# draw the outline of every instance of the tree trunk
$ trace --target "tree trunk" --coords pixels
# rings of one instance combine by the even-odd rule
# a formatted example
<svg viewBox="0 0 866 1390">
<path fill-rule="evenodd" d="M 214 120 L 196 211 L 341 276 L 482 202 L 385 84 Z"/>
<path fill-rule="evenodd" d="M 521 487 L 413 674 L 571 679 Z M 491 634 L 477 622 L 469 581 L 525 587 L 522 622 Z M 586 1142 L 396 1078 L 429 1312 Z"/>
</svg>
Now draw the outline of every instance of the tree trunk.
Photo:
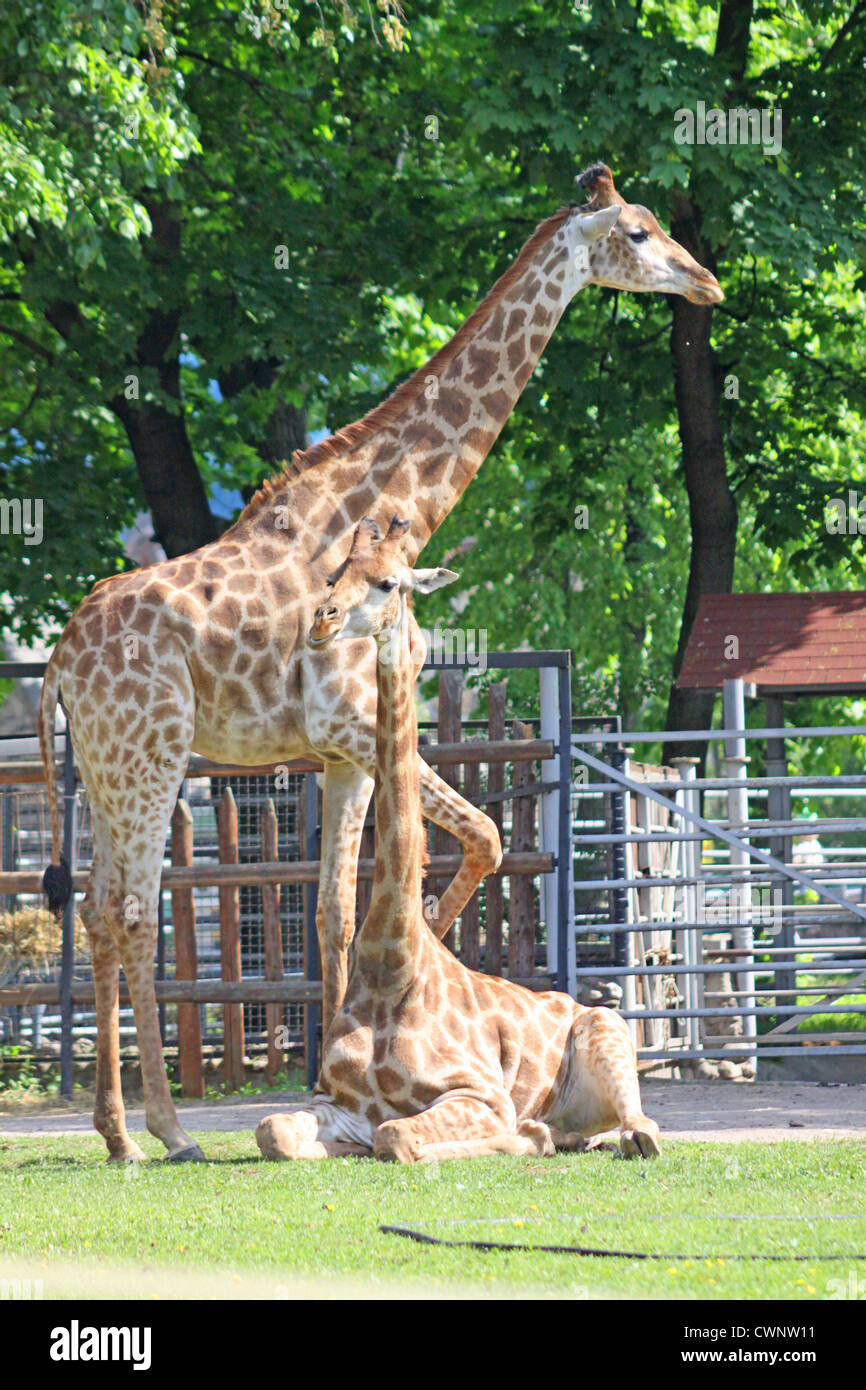
<svg viewBox="0 0 866 1390">
<path fill-rule="evenodd" d="M 693 305 L 678 295 L 673 301 L 672 349 L 675 366 L 675 390 L 690 516 L 692 542 L 689 574 L 666 722 L 668 730 L 709 728 L 716 694 L 678 690 L 675 685 L 702 594 L 731 592 L 733 582 L 737 531 L 737 504 L 728 482 L 719 411 L 721 375 L 710 342 L 713 308 Z M 754 0 L 721 0 L 714 55 L 724 62 L 735 85 L 739 88 L 746 74 Z M 700 233 L 701 214 L 688 196 L 677 197 L 672 236 L 714 274 L 717 268 L 713 251 L 703 243 Z M 704 765 L 704 743 L 671 745 L 664 756 L 697 756 Z"/>
<path fill-rule="evenodd" d="M 720 374 L 710 342 L 713 309 L 691 304 L 680 296 L 674 300 L 671 344 L 675 367 L 675 389 L 692 539 L 688 581 L 673 674 L 676 682 L 702 594 L 730 592 L 733 580 L 737 527 L 737 506 L 728 481 L 719 410 Z M 667 729 L 709 728 L 715 694 L 680 690 L 672 686 L 666 722 Z M 681 198 L 671 234 L 703 264 L 715 272 L 714 257 L 700 241 L 698 215 L 687 198 Z M 703 757 L 703 744 L 677 746 L 680 755 Z"/>
<path fill-rule="evenodd" d="M 155 536 L 170 558 L 189 552 L 216 538 L 221 528 L 209 508 L 206 491 L 187 434 L 180 389 L 179 334 L 181 305 L 153 309 L 137 341 L 136 365 L 156 371 L 161 391 L 178 403 L 175 407 L 120 394 L 108 403 L 125 427 L 152 517 Z M 181 248 L 181 224 L 175 210 L 169 205 L 152 201 L 148 205 L 153 234 L 144 247 L 158 284 L 167 272 L 176 274 Z"/>
</svg>

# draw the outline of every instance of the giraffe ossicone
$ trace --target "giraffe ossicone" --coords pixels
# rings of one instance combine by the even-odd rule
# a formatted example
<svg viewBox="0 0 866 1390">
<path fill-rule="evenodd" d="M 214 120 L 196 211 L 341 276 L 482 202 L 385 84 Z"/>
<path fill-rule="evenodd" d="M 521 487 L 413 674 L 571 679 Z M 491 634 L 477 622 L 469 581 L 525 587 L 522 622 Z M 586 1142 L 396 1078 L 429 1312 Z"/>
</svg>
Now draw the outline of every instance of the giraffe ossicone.
<svg viewBox="0 0 866 1390">
<path fill-rule="evenodd" d="M 581 1149 L 606 1130 L 618 1126 L 623 1153 L 651 1158 L 660 1151 L 657 1125 L 642 1112 L 634 1050 L 624 1020 L 606 1008 L 585 1008 L 560 992 L 536 993 L 508 981 L 468 970 L 444 946 L 425 921 L 422 879 L 425 851 L 418 776 L 415 672 L 409 637 L 408 604 L 411 593 L 452 581 L 450 571 L 414 573 L 400 548 L 408 527 L 395 519 L 383 540 L 359 525 L 349 556 L 314 618 L 308 639 L 318 647 L 358 633 L 373 636 L 377 647 L 377 693 L 374 878 L 369 910 L 360 929 L 345 998 L 324 1039 L 321 1072 L 313 1099 L 262 1120 L 255 1134 L 260 1150 L 267 1159 L 316 1159 L 353 1153 L 410 1163 L 501 1153 L 550 1155 L 558 1148 Z"/>
<path fill-rule="evenodd" d="M 61 691 L 92 816 L 94 851 L 82 912 L 93 953 L 97 1024 L 96 1125 L 114 1159 L 142 1157 L 126 1130 L 119 1066 L 118 971 L 123 964 L 135 1015 L 148 1126 L 174 1159 L 200 1155 L 177 1119 L 165 1071 L 153 977 L 160 876 L 168 827 L 191 751 L 227 765 L 285 765 L 295 758 L 319 759 L 325 767 L 317 925 L 322 955 L 324 1024 L 334 1017 L 346 991 L 348 947 L 354 933 L 357 859 L 373 782 L 376 734 L 376 651 L 369 637 L 308 646 L 305 635 L 328 578 L 337 576 L 354 528 L 369 515 L 368 535 L 398 512 L 412 522 L 403 547 L 410 564 L 477 474 L 572 297 L 590 283 L 677 294 L 708 305 L 723 298 L 717 280 L 663 232 L 650 212 L 621 198 L 606 165 L 595 165 L 580 177 L 589 202 L 562 208 L 539 226 L 482 302 L 452 338 L 373 412 L 295 457 L 288 469 L 264 485 L 229 530 L 198 552 L 99 581 L 66 625 L 45 672 L 38 726 L 51 816 L 52 856 L 45 884 L 58 911 L 73 885 L 63 872 L 54 744 L 55 709 Z M 443 936 L 484 877 L 501 863 L 501 847 L 495 825 L 418 758 L 423 814 L 461 841 L 464 859 L 440 900 L 434 929 Z M 416 673 L 424 659 L 420 630 L 410 614 L 407 630 Z M 141 906 L 134 922 L 123 911 L 131 897 Z"/>
</svg>

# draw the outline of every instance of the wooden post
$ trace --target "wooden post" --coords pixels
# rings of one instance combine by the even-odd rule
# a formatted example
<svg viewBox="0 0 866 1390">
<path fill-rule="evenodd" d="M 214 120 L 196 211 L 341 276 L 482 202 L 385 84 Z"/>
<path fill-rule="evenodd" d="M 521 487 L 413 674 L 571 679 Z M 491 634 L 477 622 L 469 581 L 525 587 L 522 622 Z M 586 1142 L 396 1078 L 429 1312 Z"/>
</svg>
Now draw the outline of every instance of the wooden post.
<svg viewBox="0 0 866 1390">
<path fill-rule="evenodd" d="M 479 893 L 477 889 L 465 906 L 461 915 L 460 946 L 460 960 L 469 969 L 478 970 L 480 966 L 480 912 Z M 480 771 L 478 763 L 468 763 L 465 768 L 464 794 L 470 800 L 478 796 L 480 785 Z"/>
<path fill-rule="evenodd" d="M 486 927 L 485 972 L 496 975 L 501 975 L 503 955 L 502 951 L 503 893 L 501 875 L 489 876 L 485 881 Z M 505 736 L 505 722 L 506 682 L 497 682 L 490 686 L 488 692 L 489 705 L 488 734 L 490 741 L 502 741 Z M 488 764 L 488 792 L 493 793 L 504 790 L 504 763 Z M 502 801 L 494 801 L 486 809 L 502 837 Z"/>
<path fill-rule="evenodd" d="M 177 1011 L 181 1094 L 185 1097 L 204 1098 L 201 1022 L 199 1006 L 194 1004 L 180 1004 Z M 197 977 L 197 953 L 194 902 L 192 888 L 177 888 L 171 892 L 177 980 L 195 981 Z M 187 802 L 180 798 L 176 804 L 171 823 L 171 862 L 174 867 L 191 867 L 193 863 L 193 818 Z"/>
<path fill-rule="evenodd" d="M 221 975 L 222 981 L 241 981 L 241 969 L 239 889 L 235 887 L 220 887 L 219 892 Z M 239 1004 L 226 1004 L 223 1009 L 224 1025 L 224 1083 L 227 1091 L 238 1091 L 244 1083 L 244 1063 L 243 1006 Z M 220 802 L 218 813 L 218 849 L 220 863 L 238 863 L 238 821 L 236 804 L 231 789 L 227 787 Z"/>
<path fill-rule="evenodd" d="M 262 896 L 265 979 L 277 981 L 282 980 L 284 975 L 280 913 L 280 885 L 262 885 Z M 284 1048 L 277 1040 L 284 1021 L 284 1008 L 278 1004 L 267 1004 L 266 1009 L 267 1056 L 267 1080 L 272 1085 L 284 1068 Z M 262 862 L 276 862 L 278 858 L 277 819 L 273 800 L 269 797 L 260 814 Z"/>
<path fill-rule="evenodd" d="M 461 739 L 461 724 L 463 677 L 461 671 L 449 668 L 439 671 L 438 694 L 438 724 L 437 735 L 440 743 L 458 743 Z M 455 837 L 437 825 L 434 832 L 434 852 L 438 854 L 454 853 L 459 844 Z M 450 765 L 442 768 L 440 775 L 449 786 L 459 790 L 459 765 Z M 456 943 L 453 925 L 442 939 L 444 944 L 454 952 Z M 447 880 L 440 880 L 435 885 L 436 894 L 439 898 L 448 886 Z"/>
<path fill-rule="evenodd" d="M 527 875 L 511 875 L 509 897 L 509 933 L 508 966 L 510 979 L 528 978 L 534 973 L 536 927 L 534 882 Z M 535 818 L 535 801 L 529 796 L 515 796 L 512 805 L 511 851 L 516 851 L 535 848 L 534 822 Z M 534 774 L 534 764 L 523 762 L 513 763 L 512 788 L 516 791 L 530 784 Z M 515 720 L 513 726 L 514 738 L 529 737 L 530 726 Z"/>
<path fill-rule="evenodd" d="M 349 967 L 351 967 L 351 959 L 355 940 L 369 908 L 372 892 L 372 880 L 358 878 L 356 889 L 356 904 L 355 937 L 349 949 Z M 371 823 L 362 830 L 360 841 L 359 859 L 373 858 L 375 853 L 374 828 Z M 368 810 L 368 816 L 372 815 L 373 808 L 372 801 Z"/>
<path fill-rule="evenodd" d="M 308 772 L 304 777 L 304 784 L 298 808 L 298 836 L 301 853 L 311 860 L 320 853 L 317 830 L 321 816 L 321 794 L 317 787 L 315 776 Z M 320 981 L 322 977 L 320 953 L 316 924 L 317 883 L 308 882 L 303 885 L 303 972 L 305 981 Z M 319 1066 L 319 1049 L 318 1038 L 320 1011 L 318 1004 L 307 1004 L 304 1009 L 304 1066 L 308 1084 L 312 1088 L 317 1078 Z"/>
</svg>

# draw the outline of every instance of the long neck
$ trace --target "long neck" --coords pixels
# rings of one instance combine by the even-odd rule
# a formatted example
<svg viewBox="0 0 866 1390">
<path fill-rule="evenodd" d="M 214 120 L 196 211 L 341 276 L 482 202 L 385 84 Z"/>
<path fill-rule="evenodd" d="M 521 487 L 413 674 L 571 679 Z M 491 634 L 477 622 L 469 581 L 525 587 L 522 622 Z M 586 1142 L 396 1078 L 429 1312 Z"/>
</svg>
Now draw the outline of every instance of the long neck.
<svg viewBox="0 0 866 1390">
<path fill-rule="evenodd" d="M 375 787 L 375 867 L 370 906 L 357 940 L 356 962 L 367 985 L 383 993 L 404 987 L 412 977 L 422 932 L 427 930 L 422 917 L 422 875 L 424 835 L 421 813 L 417 749 L 417 722 L 414 703 L 415 683 L 410 657 L 408 615 L 404 609 L 399 630 L 390 642 L 379 646 L 377 665 L 377 717 Z"/>
<path fill-rule="evenodd" d="M 476 310 L 451 339 L 385 401 L 360 420 L 294 458 L 293 468 L 323 495 L 319 509 L 333 513 L 324 544 L 339 551 L 346 533 L 367 514 L 386 527 L 396 511 L 413 522 L 404 549 L 410 564 L 454 506 L 492 448 L 570 299 L 590 278 L 578 230 L 580 215 L 567 207 L 542 223 Z"/>
</svg>

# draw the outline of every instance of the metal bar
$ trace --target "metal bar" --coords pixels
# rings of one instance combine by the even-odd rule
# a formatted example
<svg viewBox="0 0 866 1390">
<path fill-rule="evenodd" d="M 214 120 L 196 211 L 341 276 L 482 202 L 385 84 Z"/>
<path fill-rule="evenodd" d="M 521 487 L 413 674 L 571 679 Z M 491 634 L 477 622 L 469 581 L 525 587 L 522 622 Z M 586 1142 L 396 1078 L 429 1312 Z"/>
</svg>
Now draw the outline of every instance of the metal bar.
<svg viewBox="0 0 866 1390">
<path fill-rule="evenodd" d="M 603 743 L 620 742 L 637 745 L 652 742 L 687 742 L 708 740 L 754 739 L 803 737 L 818 736 L 823 737 L 834 736 L 845 737 L 866 734 L 866 725 L 848 725 L 844 726 L 816 726 L 740 729 L 724 729 L 651 732 L 629 731 L 606 733 L 572 733 L 572 740 L 583 743 Z"/>
<path fill-rule="evenodd" d="M 574 927 L 573 852 L 570 798 L 567 790 L 571 782 L 571 652 L 563 653 L 567 659 L 559 665 L 557 690 L 559 707 L 558 772 L 561 790 L 558 800 L 559 821 L 558 832 L 558 940 L 557 979 L 558 987 L 573 997 L 576 995 L 576 943 Z"/>
<path fill-rule="evenodd" d="M 633 966 L 631 973 L 637 975 L 678 975 L 692 972 L 705 974 L 730 973 L 730 963 L 696 964 L 664 964 L 649 966 Z M 812 974 L 819 973 L 837 973 L 843 970 L 857 971 L 862 967 L 862 960 L 838 962 L 808 962 L 798 963 L 797 973 Z M 590 965 L 577 968 L 577 978 L 615 976 L 621 974 L 621 967 L 609 965 Z M 768 964 L 760 967 L 756 973 L 760 975 L 772 974 L 777 967 Z"/>
<path fill-rule="evenodd" d="M 546 667 L 562 668 L 571 666 L 571 650 L 545 650 L 541 651 L 486 652 L 485 657 L 486 667 L 493 670 L 518 669 L 534 669 Z M 422 670 L 427 671 L 439 670 L 443 667 L 452 667 L 456 669 L 474 669 L 479 664 L 475 658 L 460 658 L 450 656 L 446 659 L 426 662 Z"/>
<path fill-rule="evenodd" d="M 485 653 L 487 668 L 500 669 L 531 669 L 543 666 L 561 667 L 570 663 L 571 651 L 555 650 L 546 651 Z M 30 678 L 43 676 L 47 667 L 47 662 L 25 662 L 5 661 L 0 663 L 0 679 Z M 458 669 L 473 668 L 477 665 L 477 659 L 449 656 L 425 664 L 424 670 L 451 667 Z"/>
<path fill-rule="evenodd" d="M 862 920 L 866 922 L 866 905 L 852 903 L 831 889 L 798 870 L 790 868 L 772 856 L 727 831 L 716 828 L 714 838 L 721 839 L 736 849 L 746 849 L 751 857 L 800 883 L 806 889 L 834 902 Z M 574 749 L 575 755 L 590 766 L 609 775 L 622 784 L 670 809 L 670 800 L 652 791 L 642 784 L 633 782 L 608 765 L 582 750 Z M 675 813 L 710 833 L 714 828 L 702 817 L 682 806 L 678 806 Z"/>
<path fill-rule="evenodd" d="M 671 1019 L 702 1018 L 719 1018 L 774 1017 L 780 1014 L 787 1014 L 796 1024 L 798 1016 L 803 1018 L 823 1016 L 836 1013 L 866 1015 L 866 1004 L 858 1006 L 830 1005 L 822 1009 L 815 1004 L 802 1005 L 754 1006 L 742 1008 L 727 1008 L 723 1006 L 684 1008 L 672 1008 L 664 1010 L 617 1009 L 616 1013 L 625 1018 L 667 1018 Z M 755 1036 L 743 1035 L 738 1041 L 753 1041 Z M 866 1047 L 866 1033 L 864 1033 L 864 1047 Z"/>
<path fill-rule="evenodd" d="M 734 1061 L 757 1055 L 757 1049 L 752 1050 L 738 1042 L 726 1048 L 711 1049 L 707 1048 L 699 1051 L 637 1051 L 638 1061 L 673 1062 L 709 1058 Z M 842 1056 L 863 1056 L 866 1048 L 859 1046 L 825 1046 L 815 1045 L 808 1048 L 808 1056 L 812 1058 L 818 1056 L 831 1056 L 835 1058 Z M 762 1047 L 760 1049 L 760 1057 L 790 1057 L 803 1050 L 802 1047 Z"/>
</svg>

